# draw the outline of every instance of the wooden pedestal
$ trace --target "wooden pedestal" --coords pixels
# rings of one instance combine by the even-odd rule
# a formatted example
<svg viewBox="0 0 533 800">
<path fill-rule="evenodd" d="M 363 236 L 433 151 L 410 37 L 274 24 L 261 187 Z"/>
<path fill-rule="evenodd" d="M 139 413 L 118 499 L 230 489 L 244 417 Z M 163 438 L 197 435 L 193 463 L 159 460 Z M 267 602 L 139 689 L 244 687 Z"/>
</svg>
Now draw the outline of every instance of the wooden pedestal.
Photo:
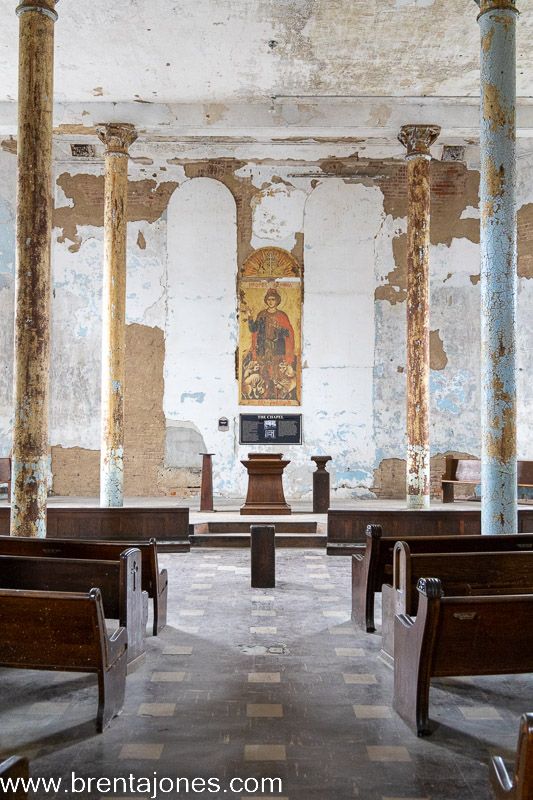
<svg viewBox="0 0 533 800">
<path fill-rule="evenodd" d="M 213 495 L 212 472 L 212 453 L 201 453 L 202 457 L 201 495 L 200 500 L 200 511 L 213 511 Z"/>
<path fill-rule="evenodd" d="M 240 508 L 240 513 L 244 515 L 281 514 L 291 514 L 291 509 L 285 500 L 282 480 L 283 470 L 291 461 L 282 460 L 282 454 L 269 454 L 249 453 L 248 460 L 240 461 L 247 469 L 249 478 L 247 494 L 245 504 Z"/>
<path fill-rule="evenodd" d="M 327 513 L 330 505 L 330 475 L 325 466 L 328 461 L 332 460 L 330 456 L 314 456 L 310 459 L 315 462 L 317 469 L 313 474 L 313 513 Z"/>
</svg>

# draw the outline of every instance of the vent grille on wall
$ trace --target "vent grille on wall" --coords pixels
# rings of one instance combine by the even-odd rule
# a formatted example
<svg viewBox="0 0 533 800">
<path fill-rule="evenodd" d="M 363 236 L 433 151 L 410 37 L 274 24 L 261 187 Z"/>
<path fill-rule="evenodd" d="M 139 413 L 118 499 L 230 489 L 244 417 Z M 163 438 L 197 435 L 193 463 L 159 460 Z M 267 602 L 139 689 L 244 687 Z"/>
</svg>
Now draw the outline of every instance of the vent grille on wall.
<svg viewBox="0 0 533 800">
<path fill-rule="evenodd" d="M 78 158 L 94 158 L 96 155 L 96 150 L 95 146 L 91 144 L 86 144 L 78 143 L 76 144 L 71 144 L 71 153 L 73 157 Z"/>
</svg>

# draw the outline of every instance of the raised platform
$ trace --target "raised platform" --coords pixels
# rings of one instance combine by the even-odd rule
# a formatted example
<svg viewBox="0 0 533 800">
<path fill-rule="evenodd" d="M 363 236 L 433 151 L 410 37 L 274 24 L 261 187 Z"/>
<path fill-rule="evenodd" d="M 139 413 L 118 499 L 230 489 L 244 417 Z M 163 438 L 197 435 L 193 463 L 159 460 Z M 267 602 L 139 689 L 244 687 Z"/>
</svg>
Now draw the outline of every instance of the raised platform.
<svg viewBox="0 0 533 800">
<path fill-rule="evenodd" d="M 123 509 L 100 509 L 97 498 L 79 497 L 50 497 L 48 503 L 48 536 L 89 538 L 134 539 L 156 538 L 162 551 L 177 552 L 188 550 L 191 545 L 195 547 L 249 547 L 250 525 L 271 524 L 276 527 L 276 545 L 280 547 L 327 547 L 328 553 L 334 555 L 348 555 L 364 547 L 366 526 L 370 524 L 381 524 L 386 535 L 480 534 L 481 503 L 456 500 L 453 504 L 433 503 L 430 509 L 423 511 L 408 511 L 401 500 L 360 500 L 334 499 L 328 515 L 311 513 L 311 500 L 290 500 L 293 512 L 291 517 L 243 516 L 239 513 L 243 500 L 215 497 L 215 512 L 199 512 L 199 497 L 180 499 L 167 497 L 127 498 Z M 519 504 L 517 532 L 533 532 L 533 505 Z M 9 504 L 0 499 L 0 534 L 9 534 Z"/>
</svg>

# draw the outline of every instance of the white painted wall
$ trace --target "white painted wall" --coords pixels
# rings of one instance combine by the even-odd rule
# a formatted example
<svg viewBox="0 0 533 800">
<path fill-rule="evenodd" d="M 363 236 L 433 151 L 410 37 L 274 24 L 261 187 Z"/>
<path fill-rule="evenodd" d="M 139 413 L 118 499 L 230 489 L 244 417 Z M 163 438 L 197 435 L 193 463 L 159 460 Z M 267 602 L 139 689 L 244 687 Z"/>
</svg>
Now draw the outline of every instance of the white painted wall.
<svg viewBox="0 0 533 800">
<path fill-rule="evenodd" d="M 294 175 L 317 169 L 301 163 L 280 165 L 272 160 L 246 164 L 238 172 L 260 191 L 253 204 L 252 246 L 294 248 L 299 231 L 305 233 L 304 272 L 302 407 L 276 407 L 276 412 L 303 413 L 304 444 L 283 449 L 290 461 L 285 483 L 288 496 L 311 496 L 312 454 L 332 454 L 332 485 L 337 496 L 366 496 L 381 459 L 405 458 L 405 304 L 374 299 L 375 290 L 394 268 L 393 239 L 405 230 L 405 220 L 384 215 L 382 193 L 378 188 L 331 178 L 320 181 Z M 130 163 L 130 178 L 137 179 L 159 172 L 161 179 L 179 182 L 164 215 L 154 223 L 129 223 L 128 239 L 127 321 L 160 327 L 165 332 L 164 407 L 169 432 L 169 466 L 199 468 L 198 450 L 214 451 L 214 491 L 229 496 L 243 496 L 247 475 L 240 462 L 252 448 L 238 445 L 238 413 L 272 412 L 272 408 L 239 406 L 234 358 L 237 343 L 236 292 L 237 260 L 236 206 L 232 194 L 221 182 L 206 178 L 187 179 L 182 167 L 171 163 L 176 151 L 161 144 L 154 148 L 154 164 Z M 82 242 L 78 252 L 69 251 L 70 242 L 59 243 L 54 231 L 50 442 L 54 445 L 98 449 L 100 433 L 100 372 L 102 227 L 80 227 Z M 431 372 L 431 420 L 432 453 L 453 449 L 479 454 L 479 285 L 470 278 L 479 274 L 479 246 L 465 239 L 453 239 L 450 245 L 431 246 L 431 329 L 438 329 L 448 358 L 446 369 Z M 10 449 L 14 286 L 14 205 L 16 158 L 0 150 L 0 456 Z M 519 279 L 518 328 L 518 456 L 533 459 L 533 401 L 530 396 L 533 281 Z M 519 206 L 533 202 L 533 156 L 519 160 Z M 103 173 L 103 164 L 77 166 L 80 172 Z M 230 420 L 230 431 L 219 433 L 217 422 L 222 415 Z M 467 208 L 462 216 L 477 216 L 477 209 Z M 75 168 L 61 163 L 58 173 Z M 59 189 L 55 202 L 66 204 Z M 147 247 L 137 245 L 140 231 Z"/>
<path fill-rule="evenodd" d="M 237 396 L 234 360 L 237 340 L 236 300 L 237 247 L 235 202 L 229 190 L 218 181 L 206 178 L 197 178 L 185 182 L 175 190 L 167 209 L 167 308 L 165 328 L 166 351 L 165 368 L 164 411 L 168 421 L 195 427 L 201 435 L 208 452 L 216 453 L 214 468 L 214 487 L 217 492 L 233 492 L 235 487 L 234 472 L 235 449 L 233 424 L 227 433 L 218 432 L 218 418 L 224 415 L 233 422 Z M 197 453 L 190 452 L 190 466 L 200 466 L 201 460 Z"/>
</svg>

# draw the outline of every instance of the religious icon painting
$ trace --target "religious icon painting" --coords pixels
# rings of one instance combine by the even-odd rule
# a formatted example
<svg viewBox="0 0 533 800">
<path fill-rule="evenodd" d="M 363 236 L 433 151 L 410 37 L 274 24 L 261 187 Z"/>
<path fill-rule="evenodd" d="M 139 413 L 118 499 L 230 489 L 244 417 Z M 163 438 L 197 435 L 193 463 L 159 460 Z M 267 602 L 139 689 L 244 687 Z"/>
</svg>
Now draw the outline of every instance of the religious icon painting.
<svg viewBox="0 0 533 800">
<path fill-rule="evenodd" d="M 278 248 L 263 248 L 254 253 L 245 264 L 241 276 L 239 292 L 239 311 L 240 323 L 239 346 L 239 402 L 244 405 L 299 405 L 301 401 L 301 298 L 300 267 L 291 254 Z M 270 258 L 265 251 L 274 251 Z M 254 275 L 252 271 L 254 267 L 259 267 Z M 254 258 L 255 264 L 248 263 Z"/>
</svg>

